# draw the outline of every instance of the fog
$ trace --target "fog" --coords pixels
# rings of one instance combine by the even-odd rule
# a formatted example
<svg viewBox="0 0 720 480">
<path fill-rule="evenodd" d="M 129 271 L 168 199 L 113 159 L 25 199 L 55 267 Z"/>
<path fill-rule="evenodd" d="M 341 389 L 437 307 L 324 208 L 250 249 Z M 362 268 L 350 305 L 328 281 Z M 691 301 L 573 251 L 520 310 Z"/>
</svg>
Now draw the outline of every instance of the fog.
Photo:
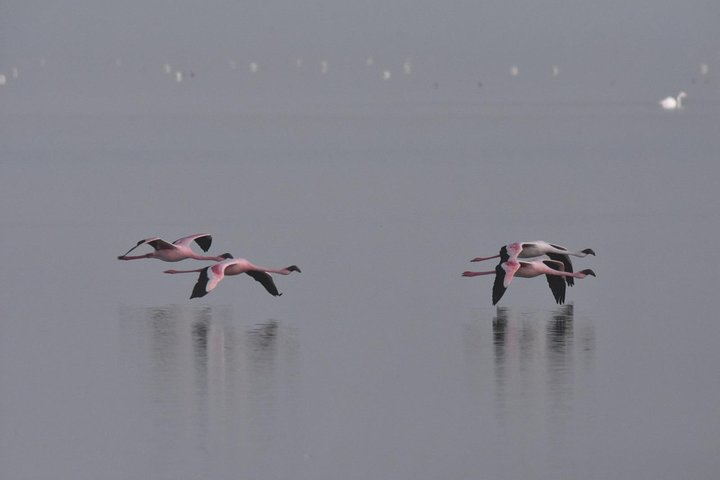
<svg viewBox="0 0 720 480">
<path fill-rule="evenodd" d="M 718 2 L 554 2 L 494 5 L 417 2 L 338 3 L 132 2 L 9 2 L 0 5 L 0 242 L 0 476 L 4 479 L 217 479 L 262 478 L 327 479 L 716 478 L 720 437 L 716 286 L 720 136 Z M 303 272 L 275 278 L 281 297 L 273 297 L 246 275 L 226 278 L 204 298 L 189 300 L 197 276 L 162 274 L 166 268 L 197 268 L 205 262 L 120 261 L 116 258 L 145 237 L 160 236 L 169 240 L 200 232 L 213 234 L 212 255 L 227 252 L 273 268 L 296 264 Z M 494 254 L 506 242 L 541 240 L 598 253 L 573 262 L 598 273 L 567 288 L 566 305 L 556 305 L 544 279 L 515 278 L 498 305 L 491 305 L 492 277 L 462 278 L 463 270 L 493 270 L 494 262 L 470 263 L 470 258 Z M 682 89 L 689 93 L 682 109 L 663 111 L 657 101 Z"/>
</svg>

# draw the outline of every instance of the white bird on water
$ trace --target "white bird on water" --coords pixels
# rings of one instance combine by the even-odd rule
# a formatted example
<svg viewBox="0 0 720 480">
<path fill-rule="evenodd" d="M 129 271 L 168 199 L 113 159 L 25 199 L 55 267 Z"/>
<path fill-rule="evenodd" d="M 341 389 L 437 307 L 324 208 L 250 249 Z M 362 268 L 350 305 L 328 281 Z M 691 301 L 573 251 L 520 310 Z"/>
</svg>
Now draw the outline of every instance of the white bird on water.
<svg viewBox="0 0 720 480">
<path fill-rule="evenodd" d="M 675 97 L 669 96 L 659 101 L 659 103 L 663 109 L 668 110 L 674 110 L 682 108 L 682 99 L 687 97 L 687 92 L 682 91 Z"/>
</svg>

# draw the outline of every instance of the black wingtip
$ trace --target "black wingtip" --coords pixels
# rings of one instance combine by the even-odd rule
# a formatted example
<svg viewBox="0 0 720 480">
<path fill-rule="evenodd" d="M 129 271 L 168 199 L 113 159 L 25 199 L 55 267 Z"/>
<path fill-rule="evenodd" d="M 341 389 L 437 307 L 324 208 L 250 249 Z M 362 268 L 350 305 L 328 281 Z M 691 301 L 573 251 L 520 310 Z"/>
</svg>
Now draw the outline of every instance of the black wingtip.
<svg viewBox="0 0 720 480">
<path fill-rule="evenodd" d="M 190 297 L 190 299 L 204 297 L 208 292 L 203 289 L 205 288 L 198 285 L 196 285 Z"/>
<path fill-rule="evenodd" d="M 203 297 L 208 293 L 206 288 L 208 281 L 208 277 L 207 272 L 209 268 L 208 266 L 201 271 L 197 281 L 193 289 L 190 299 Z"/>
<path fill-rule="evenodd" d="M 195 241 L 205 253 L 208 251 L 212 243 L 212 236 L 210 235 L 207 235 L 196 238 Z"/>
</svg>

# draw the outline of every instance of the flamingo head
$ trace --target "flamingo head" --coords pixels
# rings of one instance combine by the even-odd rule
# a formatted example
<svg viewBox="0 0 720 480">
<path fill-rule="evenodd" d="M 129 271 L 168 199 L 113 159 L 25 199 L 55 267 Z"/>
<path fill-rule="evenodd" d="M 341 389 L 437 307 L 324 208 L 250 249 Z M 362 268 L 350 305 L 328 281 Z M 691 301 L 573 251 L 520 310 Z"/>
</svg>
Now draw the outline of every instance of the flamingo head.
<svg viewBox="0 0 720 480">
<path fill-rule="evenodd" d="M 590 269 L 586 269 L 579 272 L 578 273 L 582 274 L 585 276 L 591 276 L 596 277 L 596 275 L 594 271 Z"/>
<path fill-rule="evenodd" d="M 677 98 L 686 98 L 688 96 L 686 92 L 685 91 L 681 91 L 681 93 L 680 91 Z"/>
<path fill-rule="evenodd" d="M 596 255 L 594 251 L 592 249 L 588 248 L 581 251 L 581 253 L 584 253 L 586 255 L 591 255 L 595 256 Z"/>
<path fill-rule="evenodd" d="M 234 258 L 232 254 L 228 253 L 225 253 L 217 257 L 219 262 L 220 261 L 227 259 L 232 259 Z"/>
<path fill-rule="evenodd" d="M 292 265 L 288 267 L 285 269 L 291 272 L 296 272 L 301 273 L 301 271 L 296 265 Z"/>
</svg>

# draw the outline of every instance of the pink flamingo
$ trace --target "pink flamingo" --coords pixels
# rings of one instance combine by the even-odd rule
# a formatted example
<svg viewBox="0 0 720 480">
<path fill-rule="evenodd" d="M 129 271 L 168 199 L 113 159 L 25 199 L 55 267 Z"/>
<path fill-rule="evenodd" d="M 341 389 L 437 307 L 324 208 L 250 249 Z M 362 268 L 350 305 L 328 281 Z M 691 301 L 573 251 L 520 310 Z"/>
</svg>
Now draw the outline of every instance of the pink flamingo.
<svg viewBox="0 0 720 480">
<path fill-rule="evenodd" d="M 136 245 L 123 255 L 116 257 L 120 260 L 133 260 L 138 259 L 153 258 L 168 262 L 175 262 L 189 258 L 199 260 L 205 260 L 220 261 L 225 258 L 221 256 L 205 256 L 195 253 L 190 247 L 193 241 L 198 244 L 203 251 L 207 252 L 211 245 L 212 241 L 212 236 L 208 234 L 196 234 L 180 238 L 172 243 L 172 244 L 158 237 L 153 237 L 138 241 Z M 155 251 L 144 255 L 128 256 L 128 254 L 136 248 L 145 244 L 150 245 Z"/>
<path fill-rule="evenodd" d="M 185 270 L 167 270 L 163 272 L 169 274 L 200 272 L 199 277 L 194 287 L 190 298 L 202 297 L 214 289 L 225 276 L 238 275 L 243 273 L 247 274 L 263 285 L 268 292 L 274 296 L 278 296 L 283 295 L 278 290 L 272 278 L 268 273 L 274 273 L 284 275 L 288 275 L 292 272 L 302 272 L 297 266 L 293 265 L 285 268 L 277 269 L 262 267 L 253 264 L 245 259 L 235 259 L 228 253 L 222 255 L 223 260 L 211 266 L 199 269 Z"/>
<path fill-rule="evenodd" d="M 500 300 L 514 277 L 529 278 L 545 275 L 554 298 L 558 304 L 564 303 L 566 286 L 563 277 L 584 278 L 589 275 L 596 276 L 595 272 L 589 268 L 578 272 L 565 272 L 563 262 L 554 260 L 534 261 L 526 261 L 508 260 L 498 264 L 494 271 L 477 272 L 473 271 L 465 271 L 461 276 L 470 277 L 495 274 L 492 297 L 493 306 Z"/>
<path fill-rule="evenodd" d="M 576 252 L 570 251 L 565 247 L 543 241 L 534 241 L 532 242 L 514 242 L 501 247 L 499 254 L 487 257 L 477 257 L 470 261 L 475 262 L 496 258 L 500 258 L 500 263 L 510 260 L 516 260 L 519 258 L 531 258 L 546 255 L 553 260 L 562 262 L 564 267 L 564 272 L 573 273 L 573 267 L 569 256 L 584 257 L 588 255 L 596 255 L 592 249 L 588 248 Z M 565 279 L 568 286 L 573 286 L 574 282 L 573 277 L 569 276 Z"/>
</svg>

